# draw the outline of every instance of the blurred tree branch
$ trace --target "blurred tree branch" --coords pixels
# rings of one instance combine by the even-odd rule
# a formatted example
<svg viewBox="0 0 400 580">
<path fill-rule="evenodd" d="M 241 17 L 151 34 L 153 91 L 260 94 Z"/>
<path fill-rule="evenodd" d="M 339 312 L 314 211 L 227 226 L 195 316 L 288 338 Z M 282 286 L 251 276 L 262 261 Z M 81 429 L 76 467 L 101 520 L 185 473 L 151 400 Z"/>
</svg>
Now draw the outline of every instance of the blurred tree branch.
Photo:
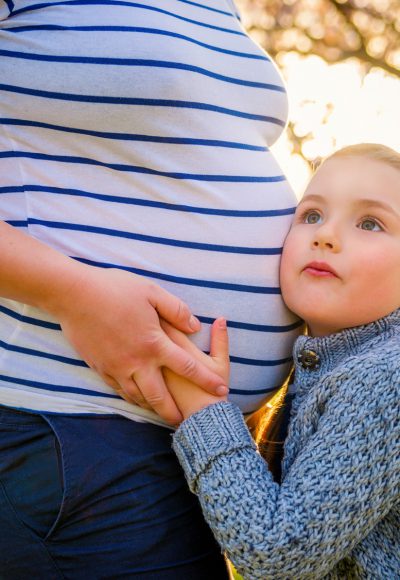
<svg viewBox="0 0 400 580">
<path fill-rule="evenodd" d="M 393 76 L 400 78 L 400 0 L 236 0 L 245 27 L 254 38 L 279 64 L 286 54 L 293 52 L 306 56 L 317 55 L 329 63 L 336 63 L 354 59 L 359 63 L 362 72 L 365 76 L 372 68 L 378 68 Z M 294 151 L 302 156 L 302 145 L 310 135 L 296 136 L 294 128 L 289 122 L 288 135 Z"/>
<path fill-rule="evenodd" d="M 400 77 L 400 5 L 399 0 L 236 0 L 241 10 L 245 26 L 272 56 L 276 57 L 279 53 L 294 51 L 307 55 L 315 54 L 330 62 L 336 62 L 355 57 L 368 68 L 376 66 L 392 74 Z"/>
</svg>

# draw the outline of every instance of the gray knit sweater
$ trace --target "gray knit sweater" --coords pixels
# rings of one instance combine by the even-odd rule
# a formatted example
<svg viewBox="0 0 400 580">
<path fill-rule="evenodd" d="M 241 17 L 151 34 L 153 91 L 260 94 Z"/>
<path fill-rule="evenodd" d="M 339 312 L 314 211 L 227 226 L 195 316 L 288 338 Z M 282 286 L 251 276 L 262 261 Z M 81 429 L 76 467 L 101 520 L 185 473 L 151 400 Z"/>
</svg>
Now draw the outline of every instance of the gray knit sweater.
<svg viewBox="0 0 400 580">
<path fill-rule="evenodd" d="M 298 337 L 294 349 L 296 395 L 294 401 L 289 432 L 285 447 L 282 484 L 275 483 L 265 463 L 258 453 L 238 408 L 230 403 L 219 403 L 203 409 L 185 421 L 175 433 L 173 446 L 184 469 L 191 489 L 199 496 L 205 516 L 223 550 L 246 579 L 348 579 L 398 580 L 400 574 L 400 309 L 379 321 L 322 338 Z M 306 358 L 305 350 L 314 351 Z"/>
</svg>

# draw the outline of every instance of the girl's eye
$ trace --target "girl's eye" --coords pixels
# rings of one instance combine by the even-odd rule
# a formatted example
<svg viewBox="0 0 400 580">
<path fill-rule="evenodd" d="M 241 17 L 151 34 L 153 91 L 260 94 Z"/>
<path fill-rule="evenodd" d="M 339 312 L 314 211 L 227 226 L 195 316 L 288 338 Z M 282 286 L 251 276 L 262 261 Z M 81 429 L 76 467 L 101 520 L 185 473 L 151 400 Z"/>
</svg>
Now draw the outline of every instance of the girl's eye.
<svg viewBox="0 0 400 580">
<path fill-rule="evenodd" d="M 358 227 L 361 229 L 368 231 L 382 231 L 383 229 L 382 227 L 375 218 L 371 218 L 367 217 L 367 218 L 362 219 Z"/>
<path fill-rule="evenodd" d="M 303 216 L 303 223 L 309 224 L 313 225 L 319 223 L 322 218 L 320 214 L 315 210 L 311 210 L 306 212 Z"/>
</svg>

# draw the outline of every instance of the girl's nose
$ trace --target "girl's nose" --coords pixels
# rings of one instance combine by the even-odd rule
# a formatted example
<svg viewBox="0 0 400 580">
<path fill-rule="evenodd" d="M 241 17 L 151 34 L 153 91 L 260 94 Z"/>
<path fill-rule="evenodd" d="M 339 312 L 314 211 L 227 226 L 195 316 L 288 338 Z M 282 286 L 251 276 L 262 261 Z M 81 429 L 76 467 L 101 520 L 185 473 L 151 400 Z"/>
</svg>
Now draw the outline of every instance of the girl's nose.
<svg viewBox="0 0 400 580">
<path fill-rule="evenodd" d="M 325 249 L 336 252 L 340 250 L 340 244 L 339 239 L 337 235 L 334 231 L 332 227 L 327 226 L 327 224 L 323 224 L 322 227 L 318 228 L 315 232 L 314 239 L 313 237 L 312 245 L 314 248 Z"/>
</svg>

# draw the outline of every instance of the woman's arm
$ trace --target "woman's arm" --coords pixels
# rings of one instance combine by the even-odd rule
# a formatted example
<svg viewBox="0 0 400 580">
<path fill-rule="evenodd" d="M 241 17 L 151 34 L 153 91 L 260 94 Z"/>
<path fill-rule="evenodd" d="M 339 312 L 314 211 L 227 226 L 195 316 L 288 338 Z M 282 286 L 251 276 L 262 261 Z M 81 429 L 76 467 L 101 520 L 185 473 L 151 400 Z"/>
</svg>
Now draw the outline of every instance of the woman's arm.
<svg viewBox="0 0 400 580">
<path fill-rule="evenodd" d="M 181 420 L 181 416 L 165 385 L 160 367 L 167 367 L 179 374 L 189 378 L 212 393 L 222 385 L 220 377 L 168 338 L 160 326 L 159 316 L 166 319 L 173 325 L 185 332 L 190 333 L 199 329 L 199 322 L 191 314 L 188 307 L 180 300 L 149 280 L 122 270 L 97 268 L 80 263 L 62 254 L 0 220 L 0 296 L 16 300 L 45 310 L 60 322 L 64 334 L 85 362 L 101 375 L 106 383 L 120 392 L 123 397 L 131 401 L 141 397 L 162 417 L 173 424 Z"/>
<path fill-rule="evenodd" d="M 190 487 L 199 497 L 205 517 L 219 543 L 242 575 L 248 579 L 274 580 L 305 577 L 320 578 L 326 574 L 357 545 L 386 514 L 399 498 L 400 440 L 398 374 L 392 378 L 391 390 L 371 380 L 369 396 L 365 396 L 367 387 L 352 380 L 350 397 L 348 380 L 344 382 L 325 410 L 317 428 L 297 457 L 281 486 L 274 482 L 266 464 L 260 456 L 237 407 L 229 403 L 219 403 L 202 409 L 183 423 L 174 436 L 174 448 L 183 467 Z"/>
</svg>

